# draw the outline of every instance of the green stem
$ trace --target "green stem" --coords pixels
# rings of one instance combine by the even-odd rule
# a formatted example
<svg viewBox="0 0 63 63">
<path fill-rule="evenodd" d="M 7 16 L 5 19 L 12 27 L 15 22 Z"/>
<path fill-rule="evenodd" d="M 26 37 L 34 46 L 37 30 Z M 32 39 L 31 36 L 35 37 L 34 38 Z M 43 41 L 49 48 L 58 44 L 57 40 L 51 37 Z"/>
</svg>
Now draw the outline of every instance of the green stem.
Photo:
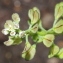
<svg viewBox="0 0 63 63">
<path fill-rule="evenodd" d="M 46 31 L 43 27 L 41 21 L 39 23 L 39 27 L 41 30 Z"/>
<path fill-rule="evenodd" d="M 58 20 L 59 19 L 55 19 L 53 25 L 54 26 Z"/>
<path fill-rule="evenodd" d="M 41 25 L 40 29 L 44 31 L 46 31 Z"/>
<path fill-rule="evenodd" d="M 50 34 L 48 33 L 53 34 L 54 34 L 54 32 L 52 28 L 48 30 L 47 33 Z"/>
<path fill-rule="evenodd" d="M 37 33 L 38 35 L 42 35 L 43 36 L 47 34 L 47 32 L 43 31 L 38 31 Z"/>
<path fill-rule="evenodd" d="M 57 34 L 51 29 L 47 30 L 49 31 L 38 31 L 37 33 L 42 36 L 43 36 L 47 34 Z"/>
<path fill-rule="evenodd" d="M 28 34 L 26 34 L 26 39 L 25 37 L 27 43 L 28 41 Z"/>
</svg>

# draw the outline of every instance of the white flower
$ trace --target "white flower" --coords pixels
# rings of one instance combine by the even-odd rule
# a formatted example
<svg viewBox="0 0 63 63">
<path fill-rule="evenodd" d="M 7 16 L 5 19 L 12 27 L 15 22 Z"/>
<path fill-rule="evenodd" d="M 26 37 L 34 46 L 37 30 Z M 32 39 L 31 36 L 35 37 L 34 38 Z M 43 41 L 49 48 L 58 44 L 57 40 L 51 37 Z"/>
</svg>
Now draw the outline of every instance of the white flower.
<svg viewBox="0 0 63 63">
<path fill-rule="evenodd" d="M 10 31 L 14 30 L 14 25 L 12 21 L 11 20 L 7 20 L 4 26 L 4 28 L 9 30 Z"/>
<path fill-rule="evenodd" d="M 2 32 L 5 36 L 6 35 L 9 33 L 7 29 L 3 29 Z"/>
<path fill-rule="evenodd" d="M 11 31 L 10 34 L 11 36 L 15 36 L 16 32 L 15 31 Z"/>
<path fill-rule="evenodd" d="M 22 38 L 25 36 L 25 31 L 20 31 L 19 33 L 19 37 Z"/>
</svg>

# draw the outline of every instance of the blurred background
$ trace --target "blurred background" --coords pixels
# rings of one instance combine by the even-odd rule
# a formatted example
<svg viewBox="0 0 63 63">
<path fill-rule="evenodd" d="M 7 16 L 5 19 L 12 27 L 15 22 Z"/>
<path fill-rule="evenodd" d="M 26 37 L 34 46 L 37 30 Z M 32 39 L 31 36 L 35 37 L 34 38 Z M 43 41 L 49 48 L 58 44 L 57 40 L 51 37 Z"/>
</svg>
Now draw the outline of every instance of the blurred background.
<svg viewBox="0 0 63 63">
<path fill-rule="evenodd" d="M 20 26 L 21 29 L 24 30 L 28 28 L 27 19 L 28 21 L 28 11 L 30 8 L 37 7 L 40 9 L 41 15 L 41 19 L 43 23 L 43 27 L 46 29 L 48 29 L 52 27 L 54 20 L 54 9 L 56 4 L 63 1 L 63 0 L 0 0 L 0 63 L 63 63 L 63 60 L 57 59 L 59 58 L 54 58 L 48 59 L 47 57 L 49 50 L 49 48 L 47 48 L 41 43 L 37 45 L 37 51 L 35 56 L 34 59 L 33 59 L 30 61 L 25 61 L 25 60 L 20 57 L 22 56 L 20 56 L 22 52 L 24 47 L 24 43 L 21 44 L 16 46 L 17 45 L 13 46 L 10 46 L 8 47 L 3 44 L 3 42 L 7 40 L 8 39 L 6 35 L 5 37 L 1 32 L 1 31 L 4 27 L 4 24 L 6 20 L 11 19 L 11 15 L 16 12 L 17 13 L 18 13 L 21 19 Z M 61 49 L 63 46 L 63 36 L 61 35 L 57 36 L 56 37 L 55 42 Z M 32 40 L 29 41 L 34 42 Z"/>
</svg>

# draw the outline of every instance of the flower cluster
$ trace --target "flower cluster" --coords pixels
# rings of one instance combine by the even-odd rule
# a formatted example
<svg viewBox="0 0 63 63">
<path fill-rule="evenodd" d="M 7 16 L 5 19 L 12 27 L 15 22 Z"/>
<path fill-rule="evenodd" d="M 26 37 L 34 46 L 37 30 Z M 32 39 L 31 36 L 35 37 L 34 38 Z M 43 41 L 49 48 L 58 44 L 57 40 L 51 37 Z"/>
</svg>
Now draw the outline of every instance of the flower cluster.
<svg viewBox="0 0 63 63">
<path fill-rule="evenodd" d="M 63 18 L 62 20 L 63 16 L 63 2 L 62 2 L 58 4 L 57 4 L 55 8 L 55 18 L 52 28 L 48 30 L 45 30 L 42 25 L 40 17 L 40 13 L 39 9 L 35 7 L 29 10 L 28 14 L 29 20 L 28 19 L 29 28 L 28 29 L 23 31 L 24 30 L 20 30 L 19 26 L 20 18 L 18 14 L 16 13 L 12 14 L 12 20 L 7 20 L 5 24 L 4 25 L 4 30 L 3 28 L 2 33 L 5 35 L 9 35 L 9 37 L 8 41 L 5 41 L 4 43 L 6 46 L 17 45 L 21 43 L 22 43 L 23 39 L 25 39 L 26 40 L 24 49 L 21 56 L 23 56 L 21 57 L 25 59 L 26 60 L 30 60 L 34 58 L 32 57 L 34 57 L 36 52 L 36 48 L 37 44 L 42 42 L 46 47 L 50 47 L 50 49 L 49 53 L 48 58 L 55 57 L 59 57 L 57 58 L 63 59 L 63 48 L 60 49 L 56 44 L 54 44 L 55 35 L 62 34 L 63 32 Z M 31 44 L 28 39 L 29 36 L 31 36 L 32 40 L 33 38 L 34 44 Z"/>
<path fill-rule="evenodd" d="M 18 14 L 16 13 L 15 12 L 12 16 L 12 20 L 7 20 L 5 24 L 4 25 L 4 30 L 3 28 L 2 33 L 5 35 L 9 35 L 9 40 L 4 42 L 5 45 L 8 46 L 16 44 L 20 44 L 22 42 L 21 39 L 23 36 L 24 38 L 25 32 L 20 30 L 19 27 L 20 18 Z"/>
</svg>

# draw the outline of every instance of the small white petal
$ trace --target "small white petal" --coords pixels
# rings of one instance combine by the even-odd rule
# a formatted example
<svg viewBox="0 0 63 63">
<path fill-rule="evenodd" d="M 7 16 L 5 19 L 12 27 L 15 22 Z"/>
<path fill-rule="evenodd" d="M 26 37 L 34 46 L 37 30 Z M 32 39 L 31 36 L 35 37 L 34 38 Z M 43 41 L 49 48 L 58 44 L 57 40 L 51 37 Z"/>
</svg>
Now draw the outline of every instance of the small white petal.
<svg viewBox="0 0 63 63">
<path fill-rule="evenodd" d="M 15 36 L 16 32 L 15 31 L 11 31 L 10 34 L 11 36 Z"/>
<path fill-rule="evenodd" d="M 3 29 L 2 32 L 5 36 L 6 35 L 9 33 L 7 29 Z"/>
<path fill-rule="evenodd" d="M 20 33 L 19 31 L 19 37 L 24 37 L 25 35 L 25 31 L 21 31 Z"/>
<path fill-rule="evenodd" d="M 16 22 L 12 22 L 14 23 L 14 29 L 19 29 L 19 24 L 15 23 Z"/>
<path fill-rule="evenodd" d="M 8 31 L 12 31 L 14 29 L 14 25 L 12 21 L 13 20 L 7 20 L 4 26 L 4 28 L 10 30 Z"/>
<path fill-rule="evenodd" d="M 9 41 L 5 41 L 4 44 L 4 45 L 9 46 L 10 46 L 14 43 L 13 42 L 12 40 L 7 40 Z"/>
<path fill-rule="evenodd" d="M 12 18 L 14 22 L 19 23 L 20 22 L 20 18 L 18 14 L 16 13 L 15 12 L 12 16 Z"/>
</svg>

